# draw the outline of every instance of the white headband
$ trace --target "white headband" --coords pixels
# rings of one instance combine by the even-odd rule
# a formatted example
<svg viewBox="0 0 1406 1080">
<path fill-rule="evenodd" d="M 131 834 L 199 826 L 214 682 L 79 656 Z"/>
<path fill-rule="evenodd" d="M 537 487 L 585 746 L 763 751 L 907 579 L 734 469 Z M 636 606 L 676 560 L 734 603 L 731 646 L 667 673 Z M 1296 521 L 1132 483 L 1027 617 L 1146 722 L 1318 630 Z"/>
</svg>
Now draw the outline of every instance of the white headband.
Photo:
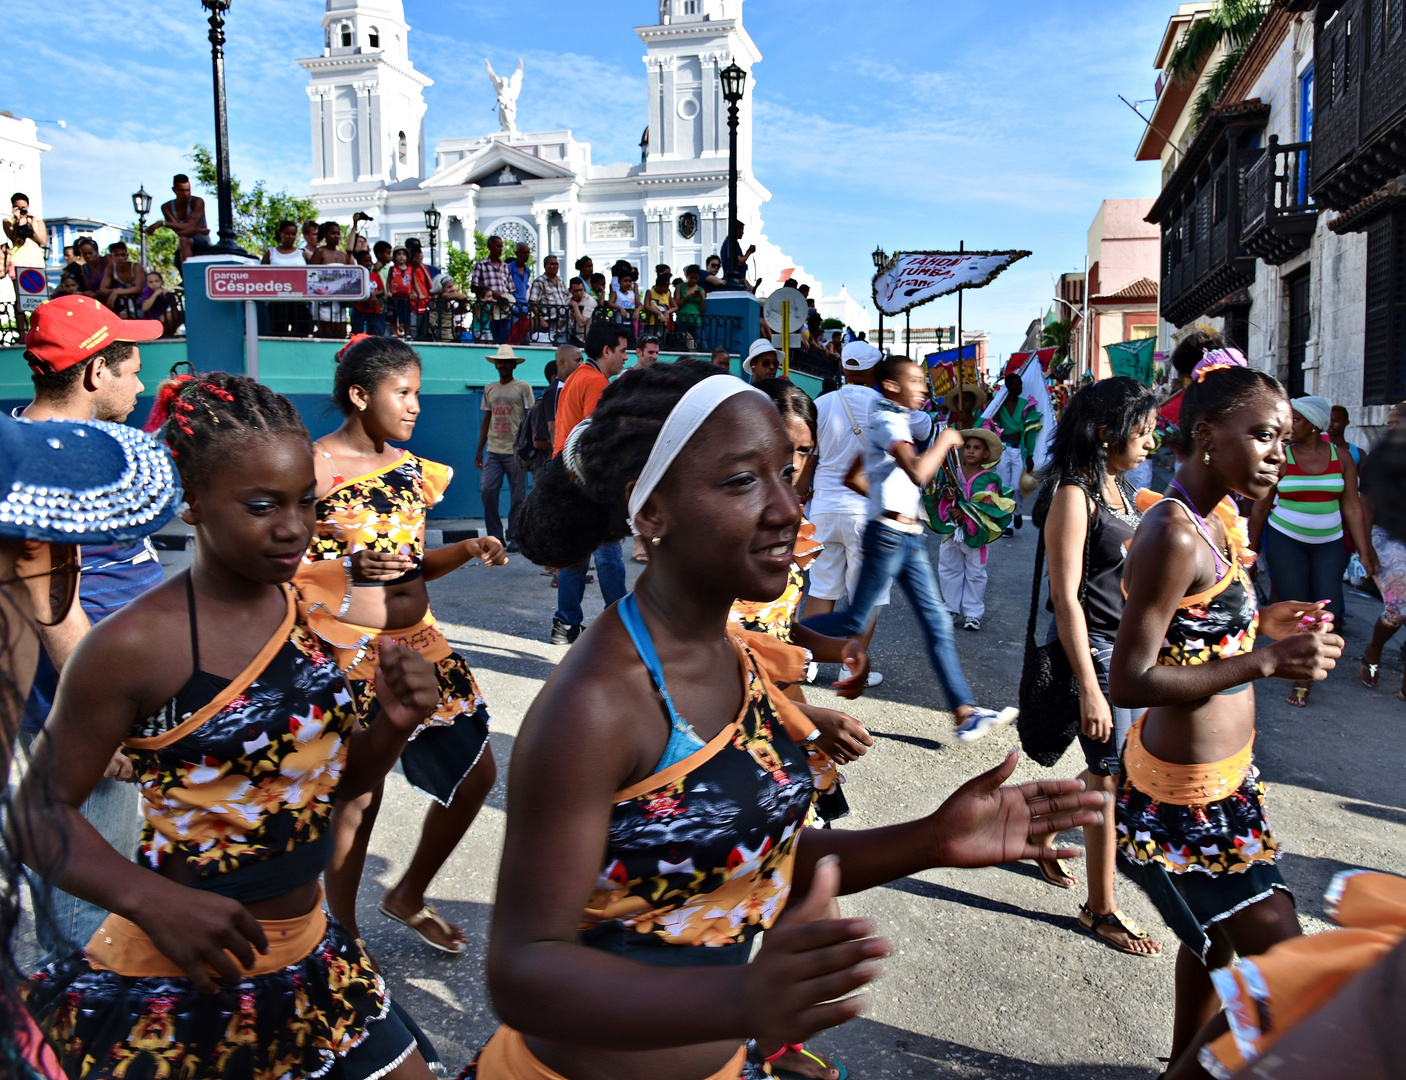
<svg viewBox="0 0 1406 1080">
<path fill-rule="evenodd" d="M 629 498 L 628 509 L 630 528 L 635 535 L 640 535 L 635 520 L 649 497 L 683 448 L 713 412 L 724 402 L 738 394 L 751 392 L 766 397 L 761 391 L 731 375 L 721 374 L 705 378 L 688 390 L 668 415 Z"/>
</svg>

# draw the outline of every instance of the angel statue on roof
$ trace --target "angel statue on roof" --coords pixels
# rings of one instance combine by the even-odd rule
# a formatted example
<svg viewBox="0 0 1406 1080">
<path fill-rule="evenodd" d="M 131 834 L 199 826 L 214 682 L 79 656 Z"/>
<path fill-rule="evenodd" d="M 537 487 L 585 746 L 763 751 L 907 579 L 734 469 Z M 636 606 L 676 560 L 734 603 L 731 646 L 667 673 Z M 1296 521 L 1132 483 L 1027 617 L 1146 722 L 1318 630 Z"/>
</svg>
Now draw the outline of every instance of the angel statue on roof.
<svg viewBox="0 0 1406 1080">
<path fill-rule="evenodd" d="M 517 98 L 520 92 L 523 75 L 523 62 L 520 58 L 516 71 L 508 78 L 498 78 L 489 60 L 485 58 L 485 65 L 496 94 L 501 129 L 515 139 L 520 134 L 516 126 Z"/>
</svg>

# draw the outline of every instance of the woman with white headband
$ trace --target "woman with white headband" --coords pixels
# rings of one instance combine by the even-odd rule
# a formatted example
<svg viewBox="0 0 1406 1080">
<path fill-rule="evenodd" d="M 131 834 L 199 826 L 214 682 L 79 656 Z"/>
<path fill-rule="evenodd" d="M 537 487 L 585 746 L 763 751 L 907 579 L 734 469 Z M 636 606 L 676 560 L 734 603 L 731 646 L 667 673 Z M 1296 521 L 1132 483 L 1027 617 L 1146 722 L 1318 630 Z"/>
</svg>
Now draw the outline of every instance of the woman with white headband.
<svg viewBox="0 0 1406 1080">
<path fill-rule="evenodd" d="M 814 792 L 802 744 L 821 737 L 814 720 L 825 712 L 791 702 L 775 688 L 767 662 L 727 620 L 734 599 L 771 600 L 785 589 L 801 511 L 791 484 L 792 444 L 767 397 L 707 364 L 685 362 L 628 371 L 605 391 L 592 418 L 541 474 L 521 513 L 519 538 L 524 555 L 536 562 L 570 566 L 601 542 L 637 531 L 652 553 L 634 592 L 595 621 L 575 644 L 528 711 L 515 747 L 509 790 L 507 830 L 488 956 L 488 982 L 502 1026 L 467 1072 L 478 1080 L 608 1076 L 615 1080 L 735 1080 L 763 1076 L 771 1067 L 747 1057 L 748 1040 L 785 1049 L 858 1014 L 862 999 L 839 1000 L 874 979 L 887 948 L 864 919 L 825 919 L 830 899 L 936 866 L 982 866 L 1045 854 L 1032 837 L 1095 822 L 1102 798 L 1066 780 L 1002 788 L 1016 757 L 965 785 L 927 818 L 885 829 L 853 831 L 802 828 Z M 753 937 L 769 929 L 755 961 L 748 963 Z M 794 889 L 798 900 L 778 925 Z"/>
</svg>

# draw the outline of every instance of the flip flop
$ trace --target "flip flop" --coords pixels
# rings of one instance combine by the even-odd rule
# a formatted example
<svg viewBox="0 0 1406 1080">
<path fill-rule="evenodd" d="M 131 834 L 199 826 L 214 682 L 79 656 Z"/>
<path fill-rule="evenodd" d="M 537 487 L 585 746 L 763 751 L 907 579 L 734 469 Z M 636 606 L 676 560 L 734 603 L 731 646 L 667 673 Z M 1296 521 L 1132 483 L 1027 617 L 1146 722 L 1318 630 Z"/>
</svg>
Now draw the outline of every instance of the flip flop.
<svg viewBox="0 0 1406 1080">
<path fill-rule="evenodd" d="M 831 1058 L 827 1067 L 825 1060 L 807 1049 L 803 1044 L 787 1044 L 777 1054 L 767 1059 L 766 1070 L 771 1076 L 786 1078 L 790 1080 L 811 1080 L 792 1070 L 778 1069 L 773 1069 L 770 1063 L 790 1051 L 799 1053 L 811 1059 L 823 1067 L 834 1068 L 838 1071 L 838 1080 L 848 1080 L 848 1069 L 841 1061 Z"/>
<path fill-rule="evenodd" d="M 1361 659 L 1359 677 L 1364 686 L 1370 689 L 1377 688 L 1380 663 L 1370 663 L 1366 661 L 1365 657 Z"/>
<path fill-rule="evenodd" d="M 403 918 L 390 911 L 382 901 L 378 906 L 378 910 L 386 917 L 409 928 L 427 944 L 438 951 L 456 956 L 460 955 L 466 950 L 466 944 L 461 942 L 457 948 L 443 945 L 429 937 L 421 928 L 427 922 L 436 924 L 448 938 L 452 936 L 452 928 L 437 913 L 433 906 L 426 904 L 415 914 L 407 918 Z"/>
<path fill-rule="evenodd" d="M 1289 705 L 1299 708 L 1306 708 L 1309 703 L 1309 688 L 1301 687 L 1293 687 L 1290 695 L 1286 700 Z"/>
<path fill-rule="evenodd" d="M 1119 910 L 1105 915 L 1096 915 L 1087 904 L 1080 904 L 1080 916 L 1087 915 L 1091 918 L 1091 926 L 1085 927 L 1080 918 L 1079 925 L 1102 943 L 1115 950 L 1128 955 L 1150 957 L 1162 955 L 1160 949 L 1156 952 L 1142 952 L 1120 945 L 1109 938 L 1097 932 L 1101 926 L 1110 926 L 1125 933 L 1131 940 L 1140 941 L 1147 940 L 1149 935 L 1133 920 Z"/>
<path fill-rule="evenodd" d="M 1040 859 L 1035 861 L 1041 877 L 1048 883 L 1056 887 L 1064 889 L 1074 888 L 1078 884 L 1078 880 L 1071 872 L 1064 859 Z M 1054 865 L 1060 876 L 1056 877 L 1050 873 L 1048 868 L 1050 864 Z"/>
</svg>

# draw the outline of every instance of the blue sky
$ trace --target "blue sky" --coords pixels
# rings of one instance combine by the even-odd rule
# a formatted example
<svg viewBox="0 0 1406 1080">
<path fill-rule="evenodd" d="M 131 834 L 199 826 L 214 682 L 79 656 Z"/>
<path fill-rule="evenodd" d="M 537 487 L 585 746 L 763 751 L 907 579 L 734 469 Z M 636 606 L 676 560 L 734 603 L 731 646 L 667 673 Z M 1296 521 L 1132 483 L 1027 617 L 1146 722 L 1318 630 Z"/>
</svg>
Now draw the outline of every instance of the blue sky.
<svg viewBox="0 0 1406 1080">
<path fill-rule="evenodd" d="M 1028 323 L 1048 303 L 1053 275 L 1082 266 L 1086 230 L 1102 199 L 1155 195 L 1158 166 L 1131 160 L 1142 124 L 1116 97 L 1151 98 L 1154 51 L 1175 3 L 1149 0 L 928 0 L 815 0 L 808 4 L 745 0 L 744 22 L 765 59 L 755 68 L 756 170 L 774 195 L 763 211 L 766 234 L 833 292 L 842 284 L 867 303 L 872 248 L 1026 248 L 1034 253 L 984 290 L 966 293 L 964 326 L 989 330 L 998 353 L 1017 347 Z M 22 44 L 11 40 L 9 54 L 26 60 L 0 66 L 0 107 L 42 121 L 40 135 L 54 146 L 43 165 L 45 213 L 130 221 L 130 191 L 164 193 L 194 142 L 212 143 L 209 49 L 198 0 L 124 4 L 71 0 L 26 8 Z M 405 0 L 412 58 L 436 83 L 427 92 L 427 142 L 496 129 L 492 94 L 481 63 L 487 55 L 501 74 L 521 56 L 527 66 L 517 122 L 526 131 L 567 127 L 592 144 L 595 163 L 638 160 L 638 137 L 647 121 L 643 45 L 631 29 L 657 17 L 653 0 L 603 0 L 589 5 L 546 0 Z M 322 0 L 233 0 L 227 45 L 232 163 L 237 177 L 303 192 L 310 172 L 306 75 L 293 59 L 320 52 Z M 942 299 L 914 312 L 915 327 L 955 323 L 955 299 Z"/>
</svg>

